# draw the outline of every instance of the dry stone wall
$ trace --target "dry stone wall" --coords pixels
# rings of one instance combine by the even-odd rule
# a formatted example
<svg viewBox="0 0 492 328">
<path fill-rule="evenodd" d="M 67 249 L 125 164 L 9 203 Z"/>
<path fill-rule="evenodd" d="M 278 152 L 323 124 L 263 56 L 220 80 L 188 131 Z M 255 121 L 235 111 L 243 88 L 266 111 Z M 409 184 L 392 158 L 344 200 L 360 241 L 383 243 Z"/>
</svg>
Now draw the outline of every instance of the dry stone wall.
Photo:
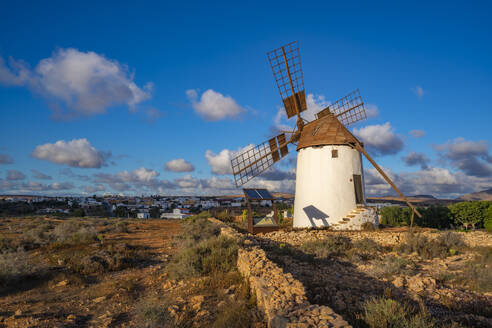
<svg viewBox="0 0 492 328">
<path fill-rule="evenodd" d="M 347 237 L 354 241 L 366 238 L 372 239 L 373 240 L 384 246 L 394 246 L 405 240 L 407 233 L 405 232 L 381 231 L 350 231 L 350 232 L 322 230 L 299 230 L 297 231 L 276 231 L 265 234 L 259 234 L 264 238 L 272 240 L 276 242 L 290 244 L 294 246 L 298 246 L 308 241 L 318 240 L 322 240 L 334 235 L 342 235 Z M 466 244 L 471 247 L 482 246 L 492 246 L 492 234 L 482 231 L 474 231 L 472 232 L 457 232 L 463 239 Z M 423 234 L 431 239 L 436 238 L 440 235 L 440 232 L 434 231 L 424 231 Z"/>
<path fill-rule="evenodd" d="M 351 327 L 342 317 L 334 312 L 330 307 L 310 304 L 306 296 L 304 286 L 289 273 L 285 273 L 281 268 L 267 258 L 265 251 L 259 247 L 255 239 L 251 236 L 245 237 L 230 227 L 215 219 L 209 220 L 221 227 L 221 234 L 238 239 L 244 245 L 239 249 L 237 265 L 240 272 L 249 282 L 251 290 L 256 296 L 258 308 L 263 312 L 269 328 L 297 328 L 320 327 Z"/>
</svg>

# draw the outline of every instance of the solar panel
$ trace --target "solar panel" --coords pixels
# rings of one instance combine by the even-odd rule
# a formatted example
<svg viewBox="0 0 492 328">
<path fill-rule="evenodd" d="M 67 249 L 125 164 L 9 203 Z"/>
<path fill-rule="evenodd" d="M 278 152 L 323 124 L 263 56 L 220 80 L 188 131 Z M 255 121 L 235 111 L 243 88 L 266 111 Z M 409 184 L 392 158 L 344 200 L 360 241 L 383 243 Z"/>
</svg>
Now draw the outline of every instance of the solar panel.
<svg viewBox="0 0 492 328">
<path fill-rule="evenodd" d="M 243 189 L 244 192 L 247 197 L 251 199 L 261 199 L 261 197 L 255 189 Z"/>
<path fill-rule="evenodd" d="M 269 191 L 265 189 L 257 189 L 256 191 L 258 192 L 263 199 L 269 199 L 273 198 L 273 197 Z"/>
<path fill-rule="evenodd" d="M 257 200 L 268 199 L 272 199 L 274 198 L 268 190 L 264 189 L 243 189 L 243 191 L 248 198 L 250 199 Z"/>
</svg>

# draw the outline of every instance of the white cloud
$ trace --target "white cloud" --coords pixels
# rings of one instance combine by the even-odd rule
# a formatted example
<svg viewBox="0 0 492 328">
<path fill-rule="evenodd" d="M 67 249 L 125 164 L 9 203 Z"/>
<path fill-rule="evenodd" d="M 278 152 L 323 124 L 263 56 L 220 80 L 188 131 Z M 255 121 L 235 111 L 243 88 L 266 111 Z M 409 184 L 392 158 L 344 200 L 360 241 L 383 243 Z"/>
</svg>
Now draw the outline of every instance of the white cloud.
<svg viewBox="0 0 492 328">
<path fill-rule="evenodd" d="M 45 160 L 58 164 L 64 164 L 72 167 L 89 168 L 99 168 L 104 165 L 107 159 L 111 155 L 108 153 L 102 152 L 93 147 L 87 139 L 84 138 L 80 139 L 75 139 L 69 142 L 62 140 L 60 140 L 53 144 L 38 145 L 30 155 L 38 159 Z"/>
<path fill-rule="evenodd" d="M 212 170 L 212 173 L 220 175 L 232 174 L 231 159 L 244 152 L 254 147 L 255 146 L 251 144 L 243 148 L 240 148 L 236 151 L 231 150 L 227 149 L 224 149 L 217 154 L 210 150 L 206 150 L 205 156 Z"/>
<path fill-rule="evenodd" d="M 84 187 L 85 192 L 93 194 L 91 193 L 101 192 L 106 190 L 105 186 L 98 184 L 91 186 L 88 185 Z"/>
<path fill-rule="evenodd" d="M 492 155 L 489 154 L 489 145 L 488 141 L 483 140 L 475 142 L 466 140 L 460 137 L 453 140 L 452 142 L 448 142 L 442 145 L 433 146 L 440 153 L 441 159 L 448 161 L 455 167 L 459 169 L 468 175 L 478 177 L 492 177 Z"/>
<path fill-rule="evenodd" d="M 11 180 L 9 181 L 16 180 L 21 180 L 25 179 L 25 175 L 21 172 L 17 170 L 9 170 L 7 173 L 7 180 Z"/>
<path fill-rule="evenodd" d="M 31 170 L 31 171 L 33 174 L 34 178 L 39 179 L 46 180 L 50 180 L 53 178 L 50 176 L 45 174 L 34 169 Z"/>
<path fill-rule="evenodd" d="M 67 182 L 56 182 L 49 184 L 45 184 L 33 181 L 22 182 L 18 181 L 9 181 L 0 179 L 0 191 L 5 192 L 26 193 L 35 192 L 50 193 L 52 192 L 69 190 L 75 188 L 74 184 Z"/>
<path fill-rule="evenodd" d="M 0 164 L 12 164 L 13 162 L 13 161 L 12 157 L 7 154 L 0 154 Z"/>
<path fill-rule="evenodd" d="M 133 81 L 133 74 L 129 74 L 126 66 L 94 52 L 84 52 L 71 48 L 56 50 L 51 57 L 42 59 L 32 71 L 24 62 L 10 59 L 10 68 L 6 66 L 4 61 L 0 57 L 0 83 L 9 86 L 25 86 L 47 98 L 50 103 L 54 104 L 55 114 L 59 117 L 70 118 L 76 116 L 87 116 L 105 113 L 107 108 L 120 104 L 128 105 L 131 109 L 135 105 L 150 98 L 152 85 L 148 83 L 144 88 L 138 87 Z M 66 106 L 69 113 L 65 113 L 60 104 Z"/>
<path fill-rule="evenodd" d="M 429 165 L 428 165 L 430 161 L 428 157 L 423 153 L 419 152 L 411 152 L 406 156 L 402 158 L 406 165 L 410 166 L 419 165 L 420 165 L 423 170 L 427 169 Z"/>
<path fill-rule="evenodd" d="M 377 105 L 372 104 L 368 104 L 365 106 L 366 110 L 366 114 L 367 118 L 373 118 L 378 116 L 379 114 L 379 110 Z"/>
<path fill-rule="evenodd" d="M 418 85 L 414 88 L 412 88 L 412 91 L 416 94 L 420 101 L 421 98 L 422 99 L 425 93 L 425 92 L 421 86 Z"/>
<path fill-rule="evenodd" d="M 425 136 L 425 131 L 416 129 L 414 130 L 412 130 L 409 132 L 411 136 L 416 137 L 414 138 L 419 138 Z"/>
<path fill-rule="evenodd" d="M 148 109 L 145 112 L 145 117 L 147 122 L 150 123 L 154 123 L 160 118 L 164 116 L 164 112 L 161 111 L 153 107 Z"/>
<path fill-rule="evenodd" d="M 380 125 L 369 125 L 358 129 L 354 127 L 353 132 L 359 139 L 364 142 L 365 146 L 376 155 L 388 155 L 395 154 L 402 150 L 404 145 L 402 139 L 394 133 L 391 125 L 388 121 L 387 123 Z"/>
<path fill-rule="evenodd" d="M 115 174 L 119 177 L 124 181 L 127 182 L 147 183 L 151 181 L 151 180 L 156 177 L 160 174 L 154 170 L 142 167 L 137 169 L 136 169 L 131 172 L 125 170 L 125 171 Z"/>
<path fill-rule="evenodd" d="M 179 159 L 175 159 L 165 163 L 165 170 L 175 172 L 191 172 L 195 169 L 193 165 L 189 162 L 181 158 Z"/>
<path fill-rule="evenodd" d="M 234 118 L 246 112 L 246 110 L 237 104 L 233 98 L 229 96 L 225 96 L 220 93 L 213 90 L 209 89 L 202 94 L 200 99 L 198 101 L 198 94 L 196 90 L 192 89 L 186 91 L 187 97 L 192 102 L 192 106 L 196 113 L 205 119 L 211 121 L 216 121 L 228 118 Z"/>
<path fill-rule="evenodd" d="M 330 103 L 326 101 L 325 96 L 321 95 L 307 94 L 306 101 L 307 109 L 301 113 L 301 116 L 308 121 L 312 121 L 316 119 L 316 114 L 320 111 L 327 107 Z M 274 118 L 274 124 L 270 128 L 271 134 L 277 134 L 281 131 L 292 131 L 294 126 L 295 126 L 296 120 L 292 118 L 288 120 L 284 107 L 280 106 Z"/>
</svg>

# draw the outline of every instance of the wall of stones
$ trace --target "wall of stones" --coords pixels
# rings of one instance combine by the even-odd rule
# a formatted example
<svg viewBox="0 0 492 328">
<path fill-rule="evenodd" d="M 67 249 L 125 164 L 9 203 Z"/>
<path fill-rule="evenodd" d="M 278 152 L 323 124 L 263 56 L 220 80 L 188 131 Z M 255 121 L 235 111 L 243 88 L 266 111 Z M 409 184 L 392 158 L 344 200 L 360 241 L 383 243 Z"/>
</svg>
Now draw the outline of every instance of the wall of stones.
<svg viewBox="0 0 492 328">
<path fill-rule="evenodd" d="M 366 238 L 372 239 L 373 240 L 384 246 L 394 246 L 404 241 L 408 232 L 386 231 L 353 231 L 347 232 L 341 231 L 317 230 L 296 230 L 291 231 L 277 231 L 261 235 L 263 238 L 267 238 L 277 242 L 290 244 L 294 246 L 298 246 L 308 241 L 327 239 L 329 235 L 342 235 L 347 237 L 354 241 Z M 466 244 L 471 247 L 484 246 L 492 246 L 492 234 L 482 231 L 474 231 L 472 232 L 457 232 L 463 239 Z M 425 230 L 421 233 L 432 239 L 438 237 L 442 232 Z"/>
<path fill-rule="evenodd" d="M 221 227 L 221 234 L 238 240 L 242 246 L 239 250 L 237 264 L 239 272 L 248 280 L 251 290 L 256 296 L 258 307 L 264 314 L 269 328 L 275 328 L 342 327 L 351 327 L 342 317 L 326 306 L 310 304 L 306 296 L 304 286 L 289 273 L 285 273 L 281 268 L 267 258 L 265 251 L 259 247 L 253 236 L 246 236 L 239 233 L 230 227 L 215 219 L 210 219 L 211 222 Z"/>
</svg>

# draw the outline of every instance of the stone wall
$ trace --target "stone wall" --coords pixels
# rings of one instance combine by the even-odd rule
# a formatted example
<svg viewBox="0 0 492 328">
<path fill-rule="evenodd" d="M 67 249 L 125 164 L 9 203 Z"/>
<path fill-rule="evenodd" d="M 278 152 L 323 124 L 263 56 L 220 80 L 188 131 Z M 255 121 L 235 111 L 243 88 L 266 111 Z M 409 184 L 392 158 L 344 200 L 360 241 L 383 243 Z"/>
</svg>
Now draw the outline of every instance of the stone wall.
<svg viewBox="0 0 492 328">
<path fill-rule="evenodd" d="M 209 220 L 221 228 L 221 234 L 237 239 L 242 245 L 238 252 L 238 259 L 237 264 L 239 272 L 248 280 L 251 290 L 256 296 L 258 308 L 264 313 L 269 328 L 347 327 L 351 327 L 341 316 L 337 314 L 329 307 L 310 304 L 306 296 L 304 286 L 289 273 L 285 273 L 280 267 L 268 259 L 263 249 L 257 246 L 256 240 L 250 234 L 246 237 L 223 223 L 215 219 Z"/>
<path fill-rule="evenodd" d="M 341 231 L 317 230 L 294 230 L 292 231 L 278 231 L 262 234 L 262 237 L 281 243 L 285 243 L 297 246 L 309 241 L 326 239 L 330 235 L 342 235 L 347 237 L 354 241 L 366 238 L 372 239 L 373 240 L 384 246 L 394 246 L 404 241 L 408 232 L 380 231 L 353 231 L 347 232 Z M 492 246 L 492 234 L 482 231 L 473 231 L 471 232 L 457 232 L 463 239 L 466 244 L 471 247 L 484 246 Z M 441 232 L 428 230 L 421 233 L 430 238 L 437 238 Z"/>
</svg>

